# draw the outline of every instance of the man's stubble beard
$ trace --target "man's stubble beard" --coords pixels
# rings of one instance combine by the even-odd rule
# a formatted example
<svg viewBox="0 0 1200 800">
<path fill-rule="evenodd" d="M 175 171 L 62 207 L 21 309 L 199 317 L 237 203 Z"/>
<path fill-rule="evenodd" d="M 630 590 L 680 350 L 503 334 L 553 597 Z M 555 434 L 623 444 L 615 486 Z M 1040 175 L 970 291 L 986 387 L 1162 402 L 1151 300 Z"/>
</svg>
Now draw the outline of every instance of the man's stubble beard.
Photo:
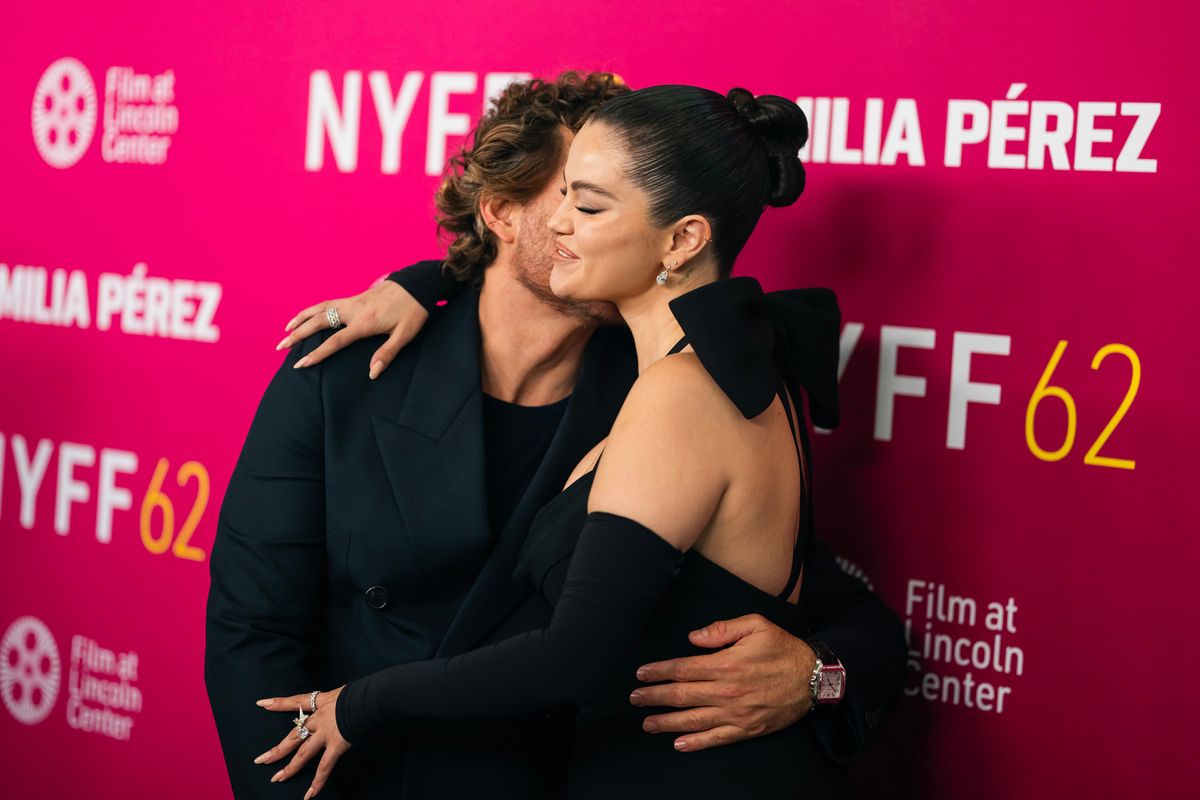
<svg viewBox="0 0 1200 800">
<path fill-rule="evenodd" d="M 550 277 L 554 264 L 551 254 L 555 245 L 555 238 L 547 225 L 548 215 L 542 214 L 530 219 L 531 225 L 525 226 L 516 242 L 513 263 L 517 281 L 543 303 L 566 315 L 591 325 L 624 324 L 615 305 L 604 301 L 583 301 L 560 297 L 554 294 L 550 287 Z"/>
</svg>

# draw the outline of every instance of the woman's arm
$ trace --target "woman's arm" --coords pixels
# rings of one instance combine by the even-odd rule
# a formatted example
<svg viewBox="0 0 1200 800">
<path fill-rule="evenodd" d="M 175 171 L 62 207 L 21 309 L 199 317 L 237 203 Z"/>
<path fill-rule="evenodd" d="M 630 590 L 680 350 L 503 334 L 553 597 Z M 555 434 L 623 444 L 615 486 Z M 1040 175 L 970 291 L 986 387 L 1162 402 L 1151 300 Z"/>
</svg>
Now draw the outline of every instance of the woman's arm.
<svg viewBox="0 0 1200 800">
<path fill-rule="evenodd" d="M 369 737 L 393 718 L 470 718 L 526 715 L 541 709 L 589 703 L 615 679 L 615 670 L 638 640 L 671 579 L 679 552 L 651 530 L 623 516 L 594 512 L 589 514 L 570 565 L 564 589 L 549 626 L 462 655 L 391 667 L 345 685 L 336 703 L 336 720 L 341 735 L 352 744 Z"/>
<path fill-rule="evenodd" d="M 305 308 L 293 317 L 284 328 L 289 333 L 276 345 L 276 350 L 289 348 L 316 332 L 330 328 L 327 311 L 333 308 L 344 327 L 296 363 L 301 368 L 314 365 L 358 339 L 387 333 L 388 338 L 373 354 L 370 361 L 370 378 L 375 379 L 422 328 L 438 301 L 454 299 L 466 289 L 467 284 L 456 281 L 451 274 L 443 269 L 441 261 L 421 261 L 395 272 L 358 295 L 321 302 Z"/>
<path fill-rule="evenodd" d="M 415 719 L 523 716 L 560 706 L 587 704 L 612 683 L 641 637 L 673 576 L 679 557 L 696 542 L 726 488 L 726 478 L 712 465 L 722 463 L 715 437 L 696 437 L 697 426 L 718 424 L 716 414 L 737 414 L 694 359 L 665 359 L 651 366 L 636 382 L 614 424 L 592 486 L 587 521 L 581 533 L 549 625 L 462 655 L 389 667 L 319 696 L 316 713 L 308 720 L 313 732 L 303 743 L 292 734 L 258 758 L 259 763 L 274 763 L 295 749 L 296 755 L 272 780 L 287 780 L 322 751 L 312 791 L 319 791 L 340 755 L 352 744 L 382 730 L 393 731 Z M 264 698 L 259 704 L 273 711 L 294 713 L 309 704 L 306 696 Z"/>
<path fill-rule="evenodd" d="M 387 280 L 394 282 L 404 289 L 429 313 L 441 301 L 449 301 L 460 295 L 467 287 L 467 283 L 457 281 L 441 261 L 422 261 L 400 270 L 391 273 L 387 276 Z"/>
<path fill-rule="evenodd" d="M 720 413 L 736 413 L 694 359 L 664 359 L 647 370 L 635 384 L 613 426 L 592 486 L 588 515 L 549 626 L 459 656 L 392 667 L 347 685 L 337 701 L 337 725 L 346 741 L 356 742 L 393 717 L 456 717 L 513 716 L 558 706 L 586 704 L 616 678 L 615 671 L 641 636 L 673 574 L 677 557 L 692 546 L 707 524 L 725 488 L 711 438 L 695 436 L 699 425 Z"/>
</svg>

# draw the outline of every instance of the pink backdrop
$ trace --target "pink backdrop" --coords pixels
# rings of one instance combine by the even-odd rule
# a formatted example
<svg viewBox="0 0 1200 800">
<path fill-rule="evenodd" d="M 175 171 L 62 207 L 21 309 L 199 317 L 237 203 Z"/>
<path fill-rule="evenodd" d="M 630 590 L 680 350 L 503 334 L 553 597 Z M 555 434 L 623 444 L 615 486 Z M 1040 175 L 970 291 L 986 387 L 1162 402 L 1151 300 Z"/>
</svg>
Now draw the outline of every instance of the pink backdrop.
<svg viewBox="0 0 1200 800">
<path fill-rule="evenodd" d="M 768 211 L 738 266 L 770 286 L 831 285 L 843 305 L 843 426 L 816 441 L 819 530 L 910 625 L 910 685 L 882 743 L 855 767 L 855 781 L 880 796 L 1008 798 L 1024 795 L 1195 797 L 1200 785 L 1189 765 L 1198 706 L 1187 677 L 1196 659 L 1194 448 L 1195 355 L 1181 334 L 1194 301 L 1197 94 L 1193 25 L 1183 3 L 1007 3 L 992 13 L 968 3 L 561 3 L 464 0 L 438 9 L 403 3 L 230 3 L 11 4 L 4 12 L 0 91 L 0 531 L 6 557 L 0 606 L 0 741 L 6 790 L 19 796 L 227 796 L 229 791 L 201 676 L 208 555 L 223 491 L 262 389 L 282 358 L 272 350 L 292 312 L 319 299 L 355 292 L 389 269 L 437 253 L 430 203 L 439 161 L 508 73 L 552 74 L 563 68 L 616 70 L 635 86 L 678 81 L 802 98 L 813 124 L 807 194 L 792 208 Z"/>
</svg>

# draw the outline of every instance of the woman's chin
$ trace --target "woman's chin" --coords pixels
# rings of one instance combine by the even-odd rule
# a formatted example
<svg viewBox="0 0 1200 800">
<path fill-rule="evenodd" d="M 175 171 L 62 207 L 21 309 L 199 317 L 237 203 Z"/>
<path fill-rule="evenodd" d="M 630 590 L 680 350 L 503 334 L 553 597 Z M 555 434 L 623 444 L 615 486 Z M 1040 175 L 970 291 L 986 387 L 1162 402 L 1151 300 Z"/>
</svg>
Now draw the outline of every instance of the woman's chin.
<svg viewBox="0 0 1200 800">
<path fill-rule="evenodd" d="M 577 297 L 580 270 L 577 261 L 556 261 L 552 269 L 549 280 L 550 289 L 556 296 L 566 299 L 584 299 Z"/>
</svg>

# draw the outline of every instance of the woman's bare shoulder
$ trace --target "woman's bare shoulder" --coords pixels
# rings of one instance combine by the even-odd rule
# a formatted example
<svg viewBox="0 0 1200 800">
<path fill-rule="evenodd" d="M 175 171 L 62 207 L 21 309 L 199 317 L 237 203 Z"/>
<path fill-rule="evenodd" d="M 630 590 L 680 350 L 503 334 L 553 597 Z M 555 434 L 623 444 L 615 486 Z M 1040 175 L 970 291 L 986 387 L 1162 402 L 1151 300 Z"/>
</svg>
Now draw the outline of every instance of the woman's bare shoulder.
<svg viewBox="0 0 1200 800">
<path fill-rule="evenodd" d="M 636 380 L 608 438 L 589 498 L 589 509 L 621 514 L 639 521 L 682 550 L 691 546 L 705 527 L 730 480 L 721 449 L 736 433 L 731 415 L 740 417 L 693 354 L 680 354 L 655 362 Z"/>
<path fill-rule="evenodd" d="M 655 361 L 637 378 L 622 409 L 638 413 L 671 408 L 684 420 L 715 422 L 714 414 L 722 417 L 737 410 L 694 353 L 685 352 Z"/>
</svg>

